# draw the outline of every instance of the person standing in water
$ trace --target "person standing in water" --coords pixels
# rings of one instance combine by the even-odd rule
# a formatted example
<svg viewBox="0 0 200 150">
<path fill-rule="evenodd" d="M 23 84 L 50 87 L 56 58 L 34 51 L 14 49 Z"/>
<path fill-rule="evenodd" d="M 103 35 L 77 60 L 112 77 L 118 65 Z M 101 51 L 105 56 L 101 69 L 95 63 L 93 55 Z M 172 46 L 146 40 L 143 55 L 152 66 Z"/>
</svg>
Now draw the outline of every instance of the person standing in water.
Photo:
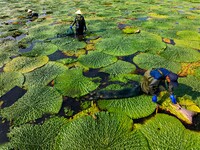
<svg viewBox="0 0 200 150">
<path fill-rule="evenodd" d="M 87 30 L 86 25 L 86 23 L 81 11 L 79 9 L 76 13 L 75 11 L 76 16 L 74 21 L 70 27 L 71 29 L 75 24 L 76 30 L 76 35 L 80 41 L 81 40 L 82 40 L 84 36 L 83 37 L 83 32 Z"/>
</svg>

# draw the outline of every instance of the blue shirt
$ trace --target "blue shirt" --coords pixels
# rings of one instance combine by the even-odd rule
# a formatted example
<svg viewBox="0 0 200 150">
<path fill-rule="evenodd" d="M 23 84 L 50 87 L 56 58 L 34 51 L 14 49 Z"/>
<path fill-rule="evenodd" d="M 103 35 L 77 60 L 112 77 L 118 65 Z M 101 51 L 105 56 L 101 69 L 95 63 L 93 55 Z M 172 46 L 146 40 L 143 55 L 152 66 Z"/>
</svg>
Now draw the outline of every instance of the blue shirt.
<svg viewBox="0 0 200 150">
<path fill-rule="evenodd" d="M 166 76 L 171 72 L 164 68 L 156 68 L 158 69 L 153 69 L 150 73 L 151 76 L 155 79 L 165 79 L 166 77 Z"/>
</svg>

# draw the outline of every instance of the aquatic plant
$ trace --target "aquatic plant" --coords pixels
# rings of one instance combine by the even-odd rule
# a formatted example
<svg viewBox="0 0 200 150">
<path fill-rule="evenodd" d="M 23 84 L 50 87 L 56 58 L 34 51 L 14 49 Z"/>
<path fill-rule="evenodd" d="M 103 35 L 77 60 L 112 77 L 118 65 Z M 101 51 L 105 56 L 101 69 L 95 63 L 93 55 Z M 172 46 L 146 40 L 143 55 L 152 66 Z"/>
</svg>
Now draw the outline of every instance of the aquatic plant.
<svg viewBox="0 0 200 150">
<path fill-rule="evenodd" d="M 176 33 L 180 39 L 182 39 L 192 41 L 199 41 L 200 39 L 200 37 L 199 33 L 194 31 L 184 30 L 185 31 L 180 31 Z"/>
<path fill-rule="evenodd" d="M 90 51 L 87 55 L 83 55 L 78 58 L 78 60 L 81 64 L 90 68 L 99 68 L 104 67 L 117 61 L 117 58 L 111 55 L 107 54 L 106 54 L 102 52 L 91 51 L 91 53 Z"/>
<path fill-rule="evenodd" d="M 52 40 L 52 44 L 53 43 L 58 46 L 59 50 L 64 51 L 71 51 L 75 52 L 79 49 L 84 48 L 86 45 L 86 43 L 78 41 L 79 40 L 70 37 L 66 37 L 64 38 L 59 38 Z"/>
<path fill-rule="evenodd" d="M 41 85 L 41 86 L 49 84 L 49 83 L 59 75 L 63 73 L 66 73 L 68 69 L 67 67 L 62 64 L 55 62 L 51 62 L 51 61 L 49 62 L 45 65 L 30 72 L 24 74 L 24 75 L 26 79 L 25 83 L 24 84 L 25 86 L 30 88 L 31 87 Z"/>
<path fill-rule="evenodd" d="M 49 55 L 53 53 L 58 49 L 56 45 L 50 43 L 46 43 L 40 42 L 42 43 L 36 43 L 31 51 L 29 52 L 22 53 L 23 56 L 36 56 L 45 55 Z"/>
<path fill-rule="evenodd" d="M 136 68 L 135 65 L 131 64 L 131 63 L 119 60 L 118 61 L 112 64 L 101 69 L 101 70 L 99 71 L 108 73 L 112 76 L 116 76 L 122 74 L 130 73 L 135 71 Z"/>
<path fill-rule="evenodd" d="M 10 58 L 10 54 L 6 53 L 0 52 L 0 67 L 4 67 L 2 66 L 11 60 Z"/>
<path fill-rule="evenodd" d="M 179 72 L 181 68 L 181 64 L 176 62 L 170 61 L 169 61 L 166 59 L 158 55 L 149 54 L 145 53 L 142 53 L 138 55 L 133 58 L 133 61 L 141 68 L 145 69 L 158 68 L 160 67 L 168 69 L 176 73 L 178 73 Z"/>
<path fill-rule="evenodd" d="M 18 125 L 21 124 L 32 121 L 34 121 L 34 120 L 42 117 L 42 115 L 47 114 L 53 114 L 58 113 L 59 109 L 60 110 L 62 103 L 62 97 L 56 90 L 51 87 L 44 86 L 41 86 L 37 87 L 29 88 L 25 95 L 22 97 L 12 105 L 1 110 L 0 109 L 0 113 L 2 117 L 14 122 L 14 124 Z"/>
<path fill-rule="evenodd" d="M 112 77 L 110 77 L 110 81 L 118 81 L 126 83 L 130 81 L 135 81 L 140 82 L 143 76 L 135 74 L 119 74 L 119 75 Z"/>
<path fill-rule="evenodd" d="M 98 148 L 104 149 L 108 149 L 112 148 L 117 149 L 123 148 L 128 149 L 138 149 L 138 147 L 142 148 L 143 150 L 148 149 L 147 144 L 147 142 L 141 133 L 136 131 L 132 131 L 132 127 L 133 123 L 131 119 L 121 114 L 115 114 L 105 112 L 101 112 L 95 114 L 96 119 L 91 116 L 87 116 L 77 119 L 76 119 L 69 123 L 67 127 L 62 129 L 63 130 L 59 137 L 60 139 L 60 149 L 100 149 Z"/>
<path fill-rule="evenodd" d="M 8 136 L 9 136 L 10 140 L 10 144 L 11 144 L 13 148 L 24 150 L 40 149 L 42 150 L 51 149 L 55 149 L 56 145 L 58 145 L 59 141 L 57 138 L 62 130 L 63 127 L 67 124 L 68 120 L 64 118 L 53 117 L 46 121 L 41 125 L 26 124 L 19 127 L 14 127 L 16 128 L 12 129 Z M 44 139 L 45 136 L 45 141 Z"/>
<path fill-rule="evenodd" d="M 0 90 L 1 88 L 0 93 L 0 97 L 6 93 L 14 87 L 17 86 L 21 87 L 24 82 L 24 77 L 21 73 L 17 72 L 7 72 L 9 73 L 2 72 L 4 73 L 0 73 Z"/>
<path fill-rule="evenodd" d="M 152 149 L 156 149 L 160 148 L 165 149 L 198 149 L 199 147 L 200 142 L 200 137 L 198 132 L 194 132 L 186 129 L 185 128 L 181 123 L 181 122 L 174 117 L 164 114 L 157 114 L 156 116 L 149 120 L 144 123 L 144 125 L 140 126 L 139 125 L 139 129 L 146 138 L 149 144 L 149 148 Z M 192 143 L 190 142 L 182 142 L 185 141 L 193 141 Z"/>
<path fill-rule="evenodd" d="M 165 58 L 170 61 L 179 62 L 195 62 L 199 60 L 200 60 L 200 53 L 197 51 L 196 51 L 193 49 L 185 47 L 174 46 L 168 45 L 166 50 L 160 53 L 160 57 L 161 56 Z"/>
<path fill-rule="evenodd" d="M 32 57 L 28 57 L 22 56 L 20 57 L 14 58 L 14 59 L 5 65 L 4 70 L 5 72 L 9 72 L 16 71 L 23 73 L 29 72 L 35 69 L 44 65 L 48 62 L 48 57 L 46 56 Z"/>
<path fill-rule="evenodd" d="M 96 83 L 92 81 L 92 78 L 88 78 L 82 75 L 82 69 L 77 68 L 79 69 L 77 69 L 71 69 L 69 70 L 65 73 L 58 76 L 57 77 L 55 80 L 55 84 L 54 87 L 63 95 L 71 97 L 79 97 L 85 95 L 94 90 L 99 86 L 99 83 Z"/>
<path fill-rule="evenodd" d="M 106 110 L 110 112 L 115 112 L 127 115 L 128 116 L 131 118 L 136 119 L 146 117 L 153 113 L 156 107 L 156 104 L 154 103 L 152 103 L 151 98 L 150 96 L 140 95 L 142 96 L 138 96 L 129 98 L 118 99 L 104 100 L 100 100 L 98 101 L 98 105 L 100 108 L 101 109 Z"/>
</svg>

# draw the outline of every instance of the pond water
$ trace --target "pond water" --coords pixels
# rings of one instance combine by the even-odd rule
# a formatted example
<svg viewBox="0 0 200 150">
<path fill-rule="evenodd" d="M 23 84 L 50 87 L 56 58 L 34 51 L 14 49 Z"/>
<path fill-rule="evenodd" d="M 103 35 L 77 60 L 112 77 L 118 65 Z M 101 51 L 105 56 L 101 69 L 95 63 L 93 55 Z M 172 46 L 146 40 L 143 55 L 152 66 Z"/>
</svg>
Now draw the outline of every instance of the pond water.
<svg viewBox="0 0 200 150">
<path fill-rule="evenodd" d="M 0 51 L 0 55 L 6 52 L 11 60 L 2 65 L 0 69 L 0 74 L 4 71 L 3 69 L 6 65 L 27 52 L 31 52 L 36 44 L 45 42 L 52 45 L 52 53 L 49 51 L 47 57 L 48 61 L 32 63 L 31 61 L 27 63 L 19 62 L 15 64 L 26 78 L 22 87 L 14 86 L 5 94 L 0 97 L 1 109 L 11 106 L 19 100 L 29 89 L 26 84 L 36 76 L 40 77 L 43 83 L 42 73 L 49 75 L 50 84 L 40 85 L 50 87 L 58 92 L 62 98 L 62 104 L 60 109 L 56 114 L 43 113 L 41 118 L 37 118 L 25 123 L 30 123 L 34 125 L 42 124 L 53 116 L 71 118 L 84 110 L 82 106 L 84 102 L 94 100 L 96 104 L 100 98 L 97 96 L 100 90 L 113 85 L 125 87 L 137 83 L 132 75 L 142 76 L 147 69 L 157 67 L 164 67 L 177 73 L 184 72 L 184 63 L 195 63 L 199 61 L 195 56 L 198 55 L 188 50 L 200 51 L 198 42 L 200 30 L 198 4 L 185 1 L 181 4 L 177 2 L 160 0 L 154 1 L 134 1 L 128 0 L 122 6 L 120 1 L 106 2 L 94 1 L 94 7 L 89 0 L 83 2 L 79 1 L 69 2 L 62 0 L 60 4 L 47 0 L 47 2 L 43 1 L 33 4 L 33 10 L 39 12 L 39 18 L 33 21 L 23 20 L 22 14 L 13 5 L 12 15 L 4 18 L 7 14 L 3 12 L 0 22 L 0 41 L 5 41 L 5 51 Z M 79 81 L 78 73 L 70 76 L 69 83 L 76 84 L 79 89 L 74 88 L 71 93 L 75 91 L 80 92 L 86 91 L 85 95 L 73 98 L 56 89 L 56 85 L 55 80 L 62 75 L 62 68 L 66 65 L 69 72 L 74 69 L 82 69 L 82 74 L 85 78 Z M 88 30 L 85 34 L 86 38 L 82 41 L 78 41 L 74 36 L 66 36 L 66 30 L 72 23 L 75 17 L 74 12 L 78 7 L 83 10 Z M 199 112 L 193 119 L 193 124 L 189 125 L 183 121 L 177 114 L 173 115 L 168 112 L 168 108 L 162 109 L 158 109 L 157 113 L 154 107 L 150 113 L 145 115 L 139 116 L 138 119 L 133 119 L 134 123 L 144 125 L 146 121 L 150 120 L 160 114 L 166 114 L 174 117 L 180 120 L 183 125 L 188 129 L 196 131 L 200 131 L 200 117 Z M 15 125 L 0 116 L 0 144 L 10 141 L 6 134 L 10 132 L 10 127 Z M 184 77 L 189 80 L 179 79 L 181 83 L 191 87 L 193 94 L 199 93 L 196 85 L 189 79 L 190 75 L 200 77 L 195 71 L 199 67 L 197 64 L 194 68 L 190 67 L 192 71 L 186 73 L 189 77 Z M 129 66 L 123 66 L 118 68 L 112 67 L 107 69 L 110 74 L 101 70 L 114 64 L 119 61 L 128 62 L 136 68 L 136 69 L 128 73 L 123 73 L 123 67 L 129 69 Z M 132 110 L 141 109 L 131 105 L 128 100 L 122 99 L 125 105 L 124 114 L 132 119 Z M 121 32 L 128 26 L 139 29 L 141 32 L 137 34 Z M 121 102 L 117 103 L 111 102 L 111 113 L 120 113 L 115 109 L 121 106 Z M 98 51 L 104 54 L 105 58 L 93 58 L 92 52 Z M 49 68 L 49 74 L 44 70 L 40 69 L 50 63 L 56 63 L 55 67 Z M 176 47 L 184 48 L 188 48 L 187 52 L 178 53 Z M 93 83 L 100 85 L 91 91 L 87 89 Z M 14 30 L 19 30 L 20 34 L 15 37 L 10 33 Z M 169 57 L 168 50 L 174 50 L 174 54 L 178 57 Z M 23 9 L 28 6 L 25 0 L 21 0 Z M 153 107 L 149 104 L 143 104 L 144 109 L 148 111 L 149 107 Z M 86 65 L 80 60 L 83 56 L 87 61 Z M 104 65 L 100 62 L 109 57 L 111 60 L 106 60 Z M 197 106 L 200 102 L 196 102 L 192 96 L 191 101 L 195 102 Z M 32 68 L 28 73 L 22 69 Z M 184 62 L 180 57 L 186 54 Z M 77 80 L 71 83 L 71 79 L 73 79 L 77 76 Z M 192 59 L 185 61 L 190 54 Z M 24 57 L 34 58 L 28 54 Z M 8 40 L 16 42 L 14 43 L 7 43 Z M 106 108 L 99 111 L 110 111 Z M 12 6 L 12 1 L 6 3 Z M 25 21 L 18 27 L 20 21 Z M 58 46 L 54 52 L 53 46 Z M 73 61 L 68 64 L 67 59 Z M 18 46 L 17 50 L 11 48 Z M 125 91 L 124 95 L 130 94 Z M 1 8 L 8 11 L 6 7 Z M 58 61 L 60 60 L 66 60 L 66 62 Z M 63 83 L 67 84 L 63 78 Z M 113 77 L 112 73 L 117 75 Z M 196 83 L 199 83 L 198 78 Z M 77 85 L 76 81 L 80 82 Z M 59 41 L 61 38 L 65 39 Z M 116 108 L 112 107 L 116 105 Z"/>
</svg>

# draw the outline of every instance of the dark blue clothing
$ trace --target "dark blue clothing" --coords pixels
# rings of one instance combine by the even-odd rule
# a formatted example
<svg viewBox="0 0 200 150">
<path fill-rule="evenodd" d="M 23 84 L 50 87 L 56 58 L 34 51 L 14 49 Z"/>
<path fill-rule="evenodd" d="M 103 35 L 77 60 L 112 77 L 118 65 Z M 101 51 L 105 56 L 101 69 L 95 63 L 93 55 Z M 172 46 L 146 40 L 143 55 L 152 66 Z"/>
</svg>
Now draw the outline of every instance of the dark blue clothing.
<svg viewBox="0 0 200 150">
<path fill-rule="evenodd" d="M 142 80 L 141 87 L 143 91 L 144 92 L 148 94 L 154 95 L 158 95 L 160 92 L 160 91 L 164 91 L 164 90 L 168 89 L 169 93 L 172 94 L 173 94 L 173 90 L 174 86 L 171 81 L 170 83 L 166 82 L 166 76 L 168 76 L 173 73 L 168 70 L 164 68 L 154 68 L 152 69 L 151 69 L 145 72 L 143 82 Z"/>
<path fill-rule="evenodd" d="M 168 69 L 162 68 L 156 68 L 158 69 L 153 69 L 150 73 L 151 76 L 155 78 L 153 79 L 165 79 L 168 74 L 170 74 L 170 71 L 166 70 Z"/>
</svg>

